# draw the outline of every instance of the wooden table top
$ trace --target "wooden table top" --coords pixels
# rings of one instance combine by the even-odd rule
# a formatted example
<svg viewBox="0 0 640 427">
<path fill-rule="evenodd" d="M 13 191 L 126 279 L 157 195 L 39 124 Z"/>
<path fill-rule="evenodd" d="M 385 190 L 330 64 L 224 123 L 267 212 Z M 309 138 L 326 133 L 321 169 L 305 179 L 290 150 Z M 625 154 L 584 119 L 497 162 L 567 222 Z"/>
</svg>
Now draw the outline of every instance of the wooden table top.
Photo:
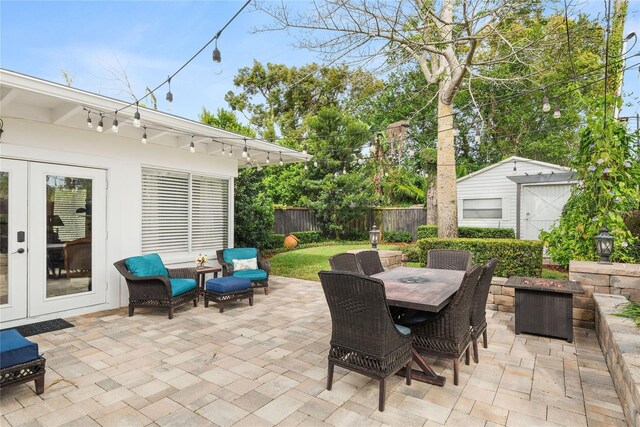
<svg viewBox="0 0 640 427">
<path fill-rule="evenodd" d="M 410 267 L 399 267 L 372 276 L 384 282 L 387 301 L 389 305 L 433 312 L 438 312 L 446 305 L 459 288 L 464 277 L 465 271 Z"/>
<path fill-rule="evenodd" d="M 204 273 L 220 272 L 222 268 L 218 267 L 210 266 L 205 266 L 203 267 L 196 267 L 196 272 L 199 273 L 206 274 Z"/>
</svg>

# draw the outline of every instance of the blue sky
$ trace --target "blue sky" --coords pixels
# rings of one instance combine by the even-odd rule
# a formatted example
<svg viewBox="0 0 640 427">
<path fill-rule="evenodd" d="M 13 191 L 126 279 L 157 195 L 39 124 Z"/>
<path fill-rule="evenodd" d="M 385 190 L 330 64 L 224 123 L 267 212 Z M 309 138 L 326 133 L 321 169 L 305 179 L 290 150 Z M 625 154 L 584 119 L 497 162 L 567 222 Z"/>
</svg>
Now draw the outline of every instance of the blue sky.
<svg viewBox="0 0 640 427">
<path fill-rule="evenodd" d="M 0 67 L 60 83 L 64 82 L 61 70 L 66 70 L 72 77 L 74 87 L 126 100 L 132 100 L 124 90 L 124 84 L 115 79 L 114 74 L 121 76 L 124 69 L 136 96 L 142 96 L 146 86 L 154 87 L 176 70 L 223 26 L 226 21 L 243 5 L 244 1 L 120 1 L 116 2 L 86 1 L 10 1 L 0 0 Z M 223 95 L 233 89 L 233 77 L 239 68 L 251 65 L 254 60 L 300 66 L 316 59 L 309 52 L 291 48 L 286 32 L 252 33 L 250 29 L 265 23 L 267 18 L 249 6 L 222 35 L 218 43 L 223 58 L 221 66 L 211 61 L 212 45 L 172 80 L 173 104 L 165 101 L 166 87 L 157 92 L 160 110 L 196 120 L 203 106 L 212 111 L 227 106 Z M 622 115 L 634 115 L 639 112 L 640 78 L 639 68 L 635 67 L 625 75 L 625 99 L 634 105 L 623 109 Z M 625 33 L 634 31 L 640 36 L 640 0 L 631 0 Z M 604 1 L 582 1 L 580 8 L 593 14 L 604 14 Z M 628 63 L 640 63 L 640 55 Z M 639 42 L 632 52 L 640 52 Z"/>
</svg>

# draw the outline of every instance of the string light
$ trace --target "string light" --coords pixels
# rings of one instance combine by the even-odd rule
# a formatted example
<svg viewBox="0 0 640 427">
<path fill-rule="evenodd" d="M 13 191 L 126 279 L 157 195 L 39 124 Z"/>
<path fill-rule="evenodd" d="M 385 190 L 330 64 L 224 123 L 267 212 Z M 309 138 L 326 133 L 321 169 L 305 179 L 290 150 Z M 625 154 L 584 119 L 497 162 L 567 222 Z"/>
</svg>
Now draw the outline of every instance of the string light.
<svg viewBox="0 0 640 427">
<path fill-rule="evenodd" d="M 217 46 L 217 40 L 220 34 L 219 32 L 216 36 L 215 45 L 215 47 L 212 53 L 212 58 L 213 62 L 220 63 L 221 61 L 221 54 Z"/>
<path fill-rule="evenodd" d="M 543 112 L 548 112 L 551 110 L 551 106 L 545 90 L 543 98 L 543 107 L 542 105 Z"/>
<path fill-rule="evenodd" d="M 313 166 L 316 167 L 318 166 L 318 164 L 317 160 L 314 159 Z"/>
<path fill-rule="evenodd" d="M 142 144 L 146 144 L 147 143 L 147 139 L 146 126 L 143 126 L 143 133 L 141 141 Z"/>
<path fill-rule="evenodd" d="M 305 170 L 308 170 L 308 162 L 305 162 L 304 167 Z"/>
<path fill-rule="evenodd" d="M 555 103 L 553 117 L 557 119 L 561 117 L 561 114 L 557 100 L 556 101 Z"/>
<path fill-rule="evenodd" d="M 251 162 L 251 158 L 249 150 L 247 150 L 247 157 L 246 157 L 248 162 Z"/>
<path fill-rule="evenodd" d="M 168 86 L 168 91 L 166 95 L 166 99 L 168 102 L 172 102 L 173 100 L 173 95 L 171 91 L 171 76 L 169 76 L 167 80 Z"/>
<path fill-rule="evenodd" d="M 134 113 L 133 126 L 137 128 L 138 128 L 142 125 L 141 124 L 140 118 L 141 118 L 138 107 L 138 102 L 136 102 L 136 112 Z"/>
<path fill-rule="evenodd" d="M 266 164 L 270 164 L 270 154 L 268 151 L 266 159 Z"/>
<path fill-rule="evenodd" d="M 248 155 L 247 142 L 246 138 L 244 138 L 244 146 L 243 150 L 242 155 L 243 158 L 247 158 Z"/>
<path fill-rule="evenodd" d="M 195 145 L 193 139 L 193 134 L 191 137 L 190 148 L 190 152 L 193 153 L 195 152 Z"/>
<path fill-rule="evenodd" d="M 96 127 L 97 132 L 102 133 L 103 131 L 103 115 L 104 114 L 100 113 L 100 119 L 97 128 Z"/>
<path fill-rule="evenodd" d="M 232 157 L 233 155 L 233 145 L 230 145 L 229 153 L 229 157 Z"/>
<path fill-rule="evenodd" d="M 307 147 L 306 142 L 303 146 L 302 154 L 306 156 L 307 154 Z"/>
<path fill-rule="evenodd" d="M 282 165 L 283 165 L 283 161 L 282 154 L 280 151 L 280 155 L 279 164 Z"/>
<path fill-rule="evenodd" d="M 222 149 L 221 154 L 223 156 L 225 156 L 226 152 L 225 154 L 225 145 L 224 143 L 220 144 L 222 145 Z"/>
<path fill-rule="evenodd" d="M 343 175 L 347 173 L 346 170 L 346 166 L 343 166 L 342 175 L 343 173 Z"/>
<path fill-rule="evenodd" d="M 117 111 L 115 111 L 114 115 L 114 119 L 112 125 L 112 130 L 114 133 L 118 133 L 119 129 L 119 124 L 117 118 Z"/>
<path fill-rule="evenodd" d="M 92 122 L 92 120 L 90 116 L 90 112 L 88 110 L 87 112 L 87 126 L 88 128 L 92 128 L 93 127 Z"/>
</svg>

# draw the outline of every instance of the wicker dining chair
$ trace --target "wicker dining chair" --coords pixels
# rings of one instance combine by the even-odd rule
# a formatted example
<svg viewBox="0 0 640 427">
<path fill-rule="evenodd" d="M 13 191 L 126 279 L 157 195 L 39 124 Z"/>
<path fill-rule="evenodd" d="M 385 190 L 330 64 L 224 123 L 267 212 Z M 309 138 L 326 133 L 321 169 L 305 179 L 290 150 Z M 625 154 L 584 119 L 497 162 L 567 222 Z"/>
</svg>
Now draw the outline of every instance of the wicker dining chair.
<svg viewBox="0 0 640 427">
<path fill-rule="evenodd" d="M 395 326 L 387 305 L 384 285 L 382 281 L 359 274 L 340 271 L 320 271 L 319 276 L 330 311 L 332 323 L 332 333 L 328 358 L 327 391 L 332 389 L 334 365 L 342 367 L 379 380 L 379 410 L 384 412 L 385 402 L 385 379 L 402 368 L 406 368 L 405 374 L 407 386 L 411 384 L 411 333 L 409 329 Z M 399 332 L 404 328 L 404 333 Z"/>
<path fill-rule="evenodd" d="M 369 250 L 356 253 L 356 259 L 359 266 L 364 275 L 370 276 L 384 271 L 380 258 L 378 251 L 372 250 Z"/>
<path fill-rule="evenodd" d="M 430 319 L 418 324 L 411 325 L 414 348 L 421 353 L 428 355 L 454 359 L 454 384 L 458 386 L 459 380 L 460 357 L 465 353 L 465 363 L 469 365 L 469 347 L 471 343 L 471 334 L 469 324 L 472 298 L 482 270 L 481 265 L 476 265 L 466 272 L 461 285 L 454 297 L 445 308 Z"/>
<path fill-rule="evenodd" d="M 358 273 L 363 273 L 359 266 L 355 254 L 351 253 L 340 253 L 329 258 L 329 262 L 332 271 L 344 271 Z"/>
<path fill-rule="evenodd" d="M 472 299 L 472 304 L 470 321 L 471 329 L 471 334 L 473 345 L 473 358 L 475 363 L 479 362 L 478 349 L 478 339 L 482 334 L 483 338 L 483 347 L 488 348 L 487 337 L 486 304 L 492 280 L 498 261 L 497 259 L 490 259 L 484 266 L 477 286 Z"/>
<path fill-rule="evenodd" d="M 466 271 L 471 267 L 472 257 L 472 253 L 468 251 L 458 250 L 450 250 L 434 249 L 428 251 L 426 268 L 429 268 Z"/>
</svg>

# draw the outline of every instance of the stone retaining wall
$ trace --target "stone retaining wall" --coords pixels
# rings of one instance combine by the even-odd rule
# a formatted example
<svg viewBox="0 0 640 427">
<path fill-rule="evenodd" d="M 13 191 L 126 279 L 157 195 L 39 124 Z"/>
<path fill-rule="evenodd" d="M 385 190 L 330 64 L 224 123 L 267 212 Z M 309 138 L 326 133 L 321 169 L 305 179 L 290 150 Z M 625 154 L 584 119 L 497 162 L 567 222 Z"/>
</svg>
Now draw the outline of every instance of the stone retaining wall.
<svg viewBox="0 0 640 427">
<path fill-rule="evenodd" d="M 600 264 L 596 262 L 571 261 L 569 271 L 569 279 L 579 282 L 584 290 L 584 294 L 576 294 L 573 298 L 573 326 L 594 329 L 595 311 L 595 305 L 592 297 L 594 293 L 621 295 L 635 301 L 640 301 L 640 264 L 623 264 L 619 263 L 607 264 Z M 514 302 L 514 289 L 503 285 L 507 279 L 494 276 L 487 304 L 488 309 L 507 312 L 515 311 Z"/>
<path fill-rule="evenodd" d="M 401 251 L 391 250 L 378 250 L 381 262 L 385 270 L 387 270 L 403 266 L 402 259 L 403 255 Z M 357 250 L 348 250 L 347 253 L 356 253 L 372 249 L 359 249 Z"/>
<path fill-rule="evenodd" d="M 640 328 L 636 327 L 633 320 L 613 315 L 621 310 L 621 305 L 627 302 L 626 297 L 619 295 L 602 294 L 594 293 L 593 297 L 595 309 L 595 326 L 597 335 L 626 418 L 627 422 L 630 426 L 640 427 L 640 382 Z"/>
</svg>

